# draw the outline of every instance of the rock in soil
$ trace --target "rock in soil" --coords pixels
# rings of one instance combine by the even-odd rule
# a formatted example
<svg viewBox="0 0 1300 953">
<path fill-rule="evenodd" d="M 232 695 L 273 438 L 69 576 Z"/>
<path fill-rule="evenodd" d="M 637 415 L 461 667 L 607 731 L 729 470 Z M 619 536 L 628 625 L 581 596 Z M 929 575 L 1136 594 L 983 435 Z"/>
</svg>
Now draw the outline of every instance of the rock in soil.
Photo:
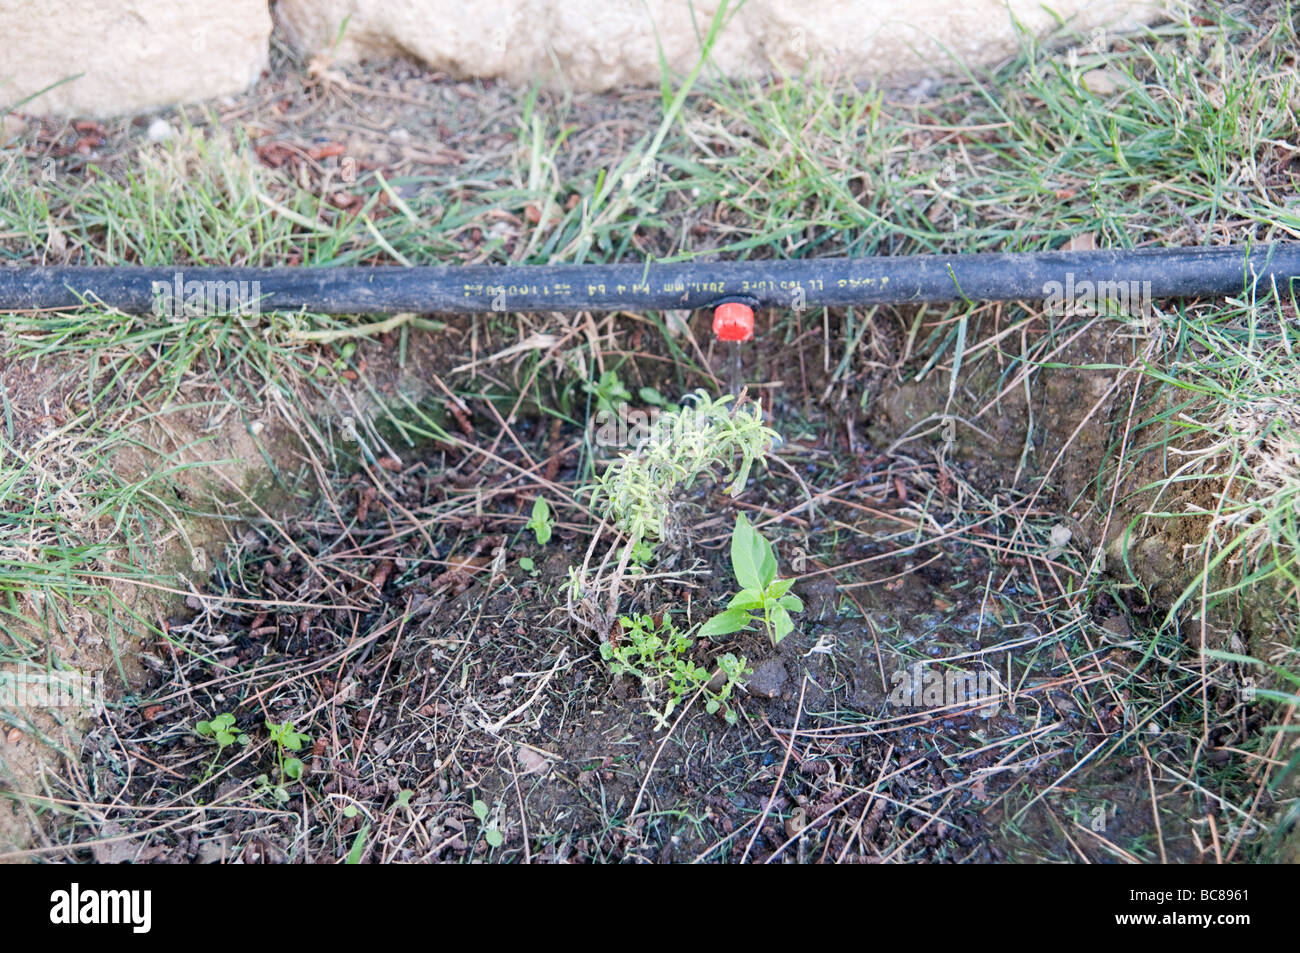
<svg viewBox="0 0 1300 953">
<path fill-rule="evenodd" d="M 770 699 L 777 697 L 788 680 L 787 672 L 781 659 L 771 658 L 757 665 L 752 673 L 745 682 L 745 686 L 750 693 L 755 696 Z"/>
</svg>

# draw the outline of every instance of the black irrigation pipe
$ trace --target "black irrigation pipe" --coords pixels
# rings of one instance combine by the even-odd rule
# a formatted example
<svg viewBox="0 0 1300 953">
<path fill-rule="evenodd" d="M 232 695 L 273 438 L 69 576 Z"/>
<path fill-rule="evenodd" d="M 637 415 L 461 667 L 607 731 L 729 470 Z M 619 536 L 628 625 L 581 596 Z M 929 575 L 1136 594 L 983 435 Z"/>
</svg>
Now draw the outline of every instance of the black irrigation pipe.
<svg viewBox="0 0 1300 953">
<path fill-rule="evenodd" d="M 305 311 L 330 314 L 389 313 L 453 314 L 498 311 L 594 311 L 694 309 L 737 300 L 754 307 L 797 308 L 925 302 L 1072 299 L 1090 293 L 1104 299 L 1140 295 L 1142 301 L 1165 298 L 1237 295 L 1253 286 L 1268 294 L 1274 285 L 1285 295 L 1300 274 L 1300 242 L 1257 245 L 1158 249 L 916 255 L 912 256 L 680 263 L 515 266 L 258 268 L 206 267 L 0 267 L 0 311 L 73 308 L 95 301 L 127 313 L 212 314 L 214 302 L 256 311 Z"/>
</svg>

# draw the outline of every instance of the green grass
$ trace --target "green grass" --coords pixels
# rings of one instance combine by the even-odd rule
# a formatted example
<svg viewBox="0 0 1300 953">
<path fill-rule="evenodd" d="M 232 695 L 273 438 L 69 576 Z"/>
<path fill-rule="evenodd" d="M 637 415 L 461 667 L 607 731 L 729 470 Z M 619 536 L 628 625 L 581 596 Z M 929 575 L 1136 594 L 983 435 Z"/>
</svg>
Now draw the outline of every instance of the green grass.
<svg viewBox="0 0 1300 953">
<path fill-rule="evenodd" d="M 65 616 L 71 603 L 104 600 L 95 614 L 110 621 L 110 641 L 116 656 L 123 634 L 141 636 L 157 626 L 112 594 L 111 583 L 141 584 L 158 593 L 186 590 L 184 578 L 169 571 L 159 547 L 174 538 L 179 559 L 195 558 L 186 527 L 211 515 L 212 505 L 194 490 L 220 481 L 197 472 L 226 461 L 204 447 L 212 439 L 193 434 L 180 447 L 160 443 L 167 418 L 178 413 L 215 418 L 233 413 L 247 425 L 281 408 L 290 425 L 308 435 L 319 432 L 304 408 L 304 391 L 320 391 L 322 376 L 333 378 L 332 348 L 302 343 L 295 335 L 310 319 L 268 314 L 252 325 L 212 316 L 177 326 L 153 315 L 128 317 L 94 307 L 77 312 L 7 315 L 4 328 L 4 356 L 9 362 L 42 369 L 56 391 L 44 398 L 57 423 L 39 430 L 24 426 L 7 392 L 0 399 L 0 596 L 4 609 L 2 658 L 44 658 L 57 640 L 50 633 L 73 631 Z M 247 144 L 189 131 L 166 148 L 141 150 L 121 177 L 53 175 L 15 163 L 7 170 L 0 206 L 0 226 L 10 258 L 53 247 L 80 249 L 87 264 L 262 264 L 284 261 L 293 251 L 313 263 L 333 263 L 376 251 L 357 218 L 344 222 L 327 214 L 317 199 L 268 174 L 248 157 Z"/>
<path fill-rule="evenodd" d="M 1160 410 L 1138 427 L 1159 437 L 1158 445 L 1134 448 L 1136 452 L 1167 450 L 1169 474 L 1154 485 L 1153 518 L 1174 519 L 1209 515 L 1208 548 L 1204 569 L 1169 610 L 1172 615 L 1216 576 L 1221 580 L 1205 597 L 1213 600 L 1269 582 L 1280 583 L 1283 593 L 1300 588 L 1300 479 L 1300 413 L 1300 364 L 1296 359 L 1300 333 L 1292 319 L 1295 305 L 1266 291 L 1257 299 L 1220 309 L 1211 320 L 1182 313 L 1170 317 L 1166 331 L 1170 338 L 1165 360 L 1146 369 L 1151 378 L 1163 385 Z M 1199 514 L 1171 512 L 1161 502 L 1191 484 L 1207 483 L 1219 490 L 1214 508 Z"/>
</svg>

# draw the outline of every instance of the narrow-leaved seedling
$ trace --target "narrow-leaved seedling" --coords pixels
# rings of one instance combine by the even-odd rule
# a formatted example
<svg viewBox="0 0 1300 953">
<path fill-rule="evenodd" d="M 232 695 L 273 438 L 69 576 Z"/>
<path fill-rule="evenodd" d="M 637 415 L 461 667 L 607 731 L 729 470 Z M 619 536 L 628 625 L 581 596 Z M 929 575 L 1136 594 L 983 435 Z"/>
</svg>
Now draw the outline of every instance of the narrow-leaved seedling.
<svg viewBox="0 0 1300 953">
<path fill-rule="evenodd" d="M 732 409 L 730 394 L 714 400 L 700 390 L 678 411 L 659 414 L 645 440 L 635 450 L 621 454 L 597 480 L 593 501 L 603 516 L 625 533 L 633 547 L 644 541 L 652 545 L 674 535 L 674 497 L 690 488 L 696 479 L 722 468 L 730 468 L 728 491 L 734 498 L 743 491 L 754 463 L 762 461 L 778 435 L 763 424 L 761 407 L 748 401 Z"/>
</svg>

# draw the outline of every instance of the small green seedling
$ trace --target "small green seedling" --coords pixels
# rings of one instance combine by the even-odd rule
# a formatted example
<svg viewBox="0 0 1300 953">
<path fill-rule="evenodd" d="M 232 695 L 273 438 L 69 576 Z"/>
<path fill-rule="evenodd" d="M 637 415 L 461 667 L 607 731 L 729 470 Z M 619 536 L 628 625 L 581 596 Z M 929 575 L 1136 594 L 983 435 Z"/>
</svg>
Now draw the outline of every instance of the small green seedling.
<svg viewBox="0 0 1300 953">
<path fill-rule="evenodd" d="M 722 710 L 727 724 L 735 724 L 737 720 L 737 712 L 730 706 L 729 701 L 733 695 L 736 687 L 741 684 L 745 675 L 752 673 L 752 669 L 748 668 L 743 657 L 738 658 L 730 653 L 726 653 L 715 659 L 723 679 L 721 686 L 715 691 L 711 689 L 706 690 L 707 695 L 706 710 L 710 715 Z"/>
<path fill-rule="evenodd" d="M 606 370 L 594 385 L 589 383 L 585 385 L 587 392 L 596 398 L 598 409 L 602 411 L 616 411 L 616 404 L 630 402 L 631 395 L 622 382 L 616 371 Z"/>
<path fill-rule="evenodd" d="M 290 797 L 287 787 L 288 783 L 300 779 L 304 769 L 304 764 L 299 758 L 285 755 L 285 751 L 299 751 L 308 739 L 307 735 L 294 731 L 291 721 L 275 724 L 268 719 L 265 723 L 276 749 L 277 762 L 279 770 L 278 783 L 272 781 L 268 774 L 260 774 L 255 781 L 258 793 L 268 795 L 281 804 L 287 803 Z"/>
<path fill-rule="evenodd" d="M 472 810 L 483 829 L 483 836 L 488 845 L 494 848 L 499 847 L 503 844 L 504 838 L 495 821 L 489 822 L 490 806 L 482 800 L 475 799 L 472 804 Z"/>
<path fill-rule="evenodd" d="M 285 757 L 285 751 L 299 751 L 308 739 L 308 735 L 294 731 L 292 723 L 287 721 L 277 725 L 268 719 L 265 724 L 271 735 L 272 742 L 276 745 L 277 759 L 282 780 L 297 780 L 301 777 L 304 766 L 302 761 L 296 757 Z"/>
<path fill-rule="evenodd" d="M 196 733 L 203 737 L 210 739 L 218 746 L 217 753 L 206 774 L 210 776 L 224 749 L 232 744 L 247 746 L 250 740 L 247 734 L 235 731 L 235 716 L 227 712 L 216 716 L 210 720 L 200 720 L 195 727 Z"/>
<path fill-rule="evenodd" d="M 644 540 L 640 540 L 632 546 L 630 554 L 630 560 L 633 564 L 643 567 L 648 566 L 653 559 L 654 553 L 653 547 Z"/>
<path fill-rule="evenodd" d="M 671 413 L 680 413 L 680 406 L 665 399 L 657 389 L 649 386 L 639 388 L 638 395 L 642 402 L 649 405 Z"/>
<path fill-rule="evenodd" d="M 521 569 L 531 574 L 535 572 L 535 563 L 532 558 L 525 556 L 518 559 L 518 564 Z"/>
<path fill-rule="evenodd" d="M 235 717 L 232 713 L 223 713 L 208 721 L 199 721 L 196 725 L 196 731 L 200 736 L 209 737 L 217 744 L 220 749 L 237 742 L 242 745 L 247 745 L 249 741 L 248 736 L 234 731 Z"/>
<path fill-rule="evenodd" d="M 747 627 L 759 612 L 770 640 L 774 646 L 794 629 L 791 612 L 802 612 L 803 605 L 799 597 L 788 591 L 794 580 L 777 578 L 778 566 L 772 546 L 749 522 L 744 514 L 739 514 L 731 541 L 731 558 L 734 575 L 741 589 L 731 600 L 727 608 L 704 623 L 697 634 L 703 637 L 711 637 L 733 633 Z"/>
<path fill-rule="evenodd" d="M 530 519 L 524 528 L 534 532 L 538 544 L 544 546 L 548 543 L 552 536 L 554 521 L 551 517 L 549 507 L 545 500 L 539 496 L 535 501 L 531 513 Z"/>
</svg>

